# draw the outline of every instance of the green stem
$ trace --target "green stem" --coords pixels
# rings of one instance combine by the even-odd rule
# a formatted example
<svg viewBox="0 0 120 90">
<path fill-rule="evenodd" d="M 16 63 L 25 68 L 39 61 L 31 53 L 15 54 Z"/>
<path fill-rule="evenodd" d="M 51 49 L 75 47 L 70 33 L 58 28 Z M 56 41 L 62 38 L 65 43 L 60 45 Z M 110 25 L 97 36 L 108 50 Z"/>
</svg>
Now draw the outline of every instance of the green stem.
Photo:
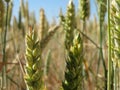
<svg viewBox="0 0 120 90">
<path fill-rule="evenodd" d="M 89 37 L 84 33 L 81 31 L 80 32 L 82 36 L 83 36 L 88 40 L 94 45 L 95 45 L 96 48 L 99 49 L 101 48 Z"/>
<path fill-rule="evenodd" d="M 117 83 L 116 78 L 117 78 L 116 71 L 116 65 L 113 66 L 114 72 L 114 79 L 113 77 L 114 81 L 113 84 L 114 90 L 117 90 L 117 85 L 116 87 Z"/>
<path fill-rule="evenodd" d="M 8 13 L 9 3 L 7 3 L 7 9 L 6 18 L 6 22 L 5 26 L 6 24 L 5 29 L 4 36 L 3 40 L 4 38 L 3 43 L 4 41 L 3 46 L 3 59 L 2 57 L 3 63 L 6 63 L 6 52 L 5 53 L 6 47 L 6 40 L 7 32 L 8 26 L 7 28 L 8 17 Z M 3 66 L 2 75 L 2 90 L 5 90 L 6 88 L 6 71 L 7 65 L 6 64 Z"/>
<path fill-rule="evenodd" d="M 110 0 L 107 0 L 108 4 L 107 7 L 108 5 L 108 72 L 107 85 L 107 90 L 111 90 L 111 76 L 112 70 L 111 72 L 112 68 L 111 70 L 112 67 L 111 64 L 112 66 L 111 57 L 111 39 L 110 26 Z"/>
<path fill-rule="evenodd" d="M 82 31 L 85 35 L 86 33 L 86 29 L 85 31 L 86 27 L 85 29 L 86 25 L 86 20 L 84 18 L 83 22 L 82 26 L 83 24 Z M 84 34 L 82 38 L 83 39 L 83 43 L 82 43 L 84 47 L 85 40 L 84 36 L 85 38 Z M 83 54 L 85 51 L 83 47 L 83 49 Z M 86 36 L 87 36 L 87 35 L 86 34 Z"/>
<path fill-rule="evenodd" d="M 85 19 L 83 20 L 83 27 L 82 27 L 82 31 L 84 34 L 86 31 L 85 31 L 85 27 L 86 27 L 86 20 Z M 84 57 L 84 52 L 85 52 L 85 49 L 84 49 L 85 47 L 84 47 L 84 42 L 85 42 L 84 36 L 82 37 L 82 40 L 83 40 L 82 46 L 83 46 L 82 52 L 83 52 L 83 57 Z M 82 88 L 81 89 L 84 89 L 84 81 L 83 81 L 83 83 L 82 83 Z M 84 71 L 83 68 L 82 68 L 82 71 L 83 72 L 82 75 L 84 76 Z M 82 66 L 82 67 L 84 67 Z M 83 62 L 82 62 L 83 63 Z M 84 79 L 83 79 L 84 80 Z"/>
<path fill-rule="evenodd" d="M 119 80 L 120 76 L 119 78 L 120 74 L 120 73 L 118 73 L 117 72 L 120 72 L 119 71 L 119 68 L 117 68 L 117 71 L 116 73 L 117 73 L 117 80 L 116 79 L 117 85 L 117 90 L 119 89 L 120 82 Z"/>
<path fill-rule="evenodd" d="M 104 74 L 106 79 L 107 79 L 107 69 L 106 69 L 105 61 L 103 56 L 103 49 L 102 49 L 102 45 L 103 43 L 102 43 L 103 42 L 103 38 L 102 38 L 103 36 L 102 36 L 103 22 L 101 22 L 101 17 L 99 17 L 99 23 L 100 23 L 100 58 L 102 60 L 103 66 L 104 67 Z M 107 89 L 107 80 L 105 80 L 105 90 Z M 101 14 L 101 12 L 99 12 L 99 16 Z M 101 6 L 101 5 L 100 5 Z M 100 8 L 101 8 L 101 7 Z"/>
</svg>

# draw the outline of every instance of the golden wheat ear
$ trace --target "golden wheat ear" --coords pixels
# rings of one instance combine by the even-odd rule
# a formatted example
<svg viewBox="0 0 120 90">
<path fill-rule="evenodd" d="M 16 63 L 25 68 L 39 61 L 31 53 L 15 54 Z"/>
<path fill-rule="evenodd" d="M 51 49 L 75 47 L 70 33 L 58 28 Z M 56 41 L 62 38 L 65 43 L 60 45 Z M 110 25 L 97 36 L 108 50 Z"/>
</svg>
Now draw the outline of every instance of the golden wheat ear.
<svg viewBox="0 0 120 90">
<path fill-rule="evenodd" d="M 45 34 L 45 18 L 44 9 L 40 9 L 40 20 L 39 31 L 39 35 L 38 33 L 40 41 L 44 38 Z"/>
<path fill-rule="evenodd" d="M 43 84 L 42 78 L 43 72 L 42 64 L 40 47 L 39 42 L 37 38 L 37 35 L 34 30 L 30 30 L 29 34 L 27 34 L 26 39 L 26 66 L 25 71 L 26 69 L 26 74 L 24 78 L 28 89 L 31 90 L 40 90 L 42 88 Z"/>
<path fill-rule="evenodd" d="M 40 46 L 42 52 L 45 48 L 47 44 L 48 44 L 52 37 L 56 32 L 59 28 L 59 26 L 55 26 L 51 28 L 50 29 L 47 35 L 40 41 Z"/>
</svg>

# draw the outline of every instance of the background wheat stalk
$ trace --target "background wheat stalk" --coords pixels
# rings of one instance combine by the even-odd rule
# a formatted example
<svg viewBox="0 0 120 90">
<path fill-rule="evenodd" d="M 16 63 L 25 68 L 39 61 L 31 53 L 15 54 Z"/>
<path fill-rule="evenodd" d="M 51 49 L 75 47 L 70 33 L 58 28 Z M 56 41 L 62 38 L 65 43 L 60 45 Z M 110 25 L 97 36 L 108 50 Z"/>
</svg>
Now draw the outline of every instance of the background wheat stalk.
<svg viewBox="0 0 120 90">
<path fill-rule="evenodd" d="M 112 90 L 111 87 L 111 78 L 112 74 L 111 76 L 112 72 L 112 68 L 111 55 L 111 33 L 110 26 L 111 28 L 110 23 L 110 0 L 107 0 L 108 6 L 107 4 L 108 14 L 108 67 L 107 80 L 107 90 Z"/>
<path fill-rule="evenodd" d="M 97 75 L 99 72 L 100 62 L 101 60 L 103 65 L 104 71 L 104 75 L 106 79 L 107 77 L 107 71 L 105 62 L 103 52 L 103 36 L 104 32 L 103 34 L 104 27 L 103 29 L 105 18 L 106 13 L 107 9 L 107 5 L 106 7 L 107 4 L 107 0 L 97 0 L 98 8 L 99 21 L 99 25 L 100 37 L 100 41 L 99 39 L 100 44 L 99 57 L 97 71 Z M 107 89 L 107 79 L 105 82 L 105 89 Z M 96 81 L 97 81 L 97 80 L 96 79 Z"/>
<path fill-rule="evenodd" d="M 3 63 L 6 63 L 7 62 L 6 57 L 6 40 L 8 28 L 8 16 L 9 2 L 11 0 L 5 0 L 6 2 L 6 6 L 7 4 L 6 10 L 5 23 L 5 29 L 3 33 L 4 34 L 3 39 L 3 53 L 2 51 L 3 54 L 3 58 L 2 56 Z M 7 74 L 6 73 L 7 69 L 7 65 L 6 64 L 3 66 L 2 75 L 2 90 L 5 90 L 7 85 Z"/>
<path fill-rule="evenodd" d="M 0 36 L 1 40 L 1 43 L 3 43 L 2 36 L 3 38 L 3 34 L 2 34 L 4 30 L 3 31 L 4 24 L 4 20 L 5 10 L 5 6 L 3 0 L 0 0 L 0 30 L 1 38 Z"/>
<path fill-rule="evenodd" d="M 4 19 L 4 15 L 5 11 L 4 12 L 5 7 L 3 1 L 4 0 L 0 0 L 0 32 L 3 28 L 3 26 L 4 22 L 3 24 Z"/>
<path fill-rule="evenodd" d="M 85 38 L 85 36 L 87 36 L 88 32 L 86 28 L 87 27 L 87 23 L 86 22 L 89 19 L 89 16 L 90 16 L 90 0 L 78 0 L 79 1 L 79 15 L 80 15 L 80 18 L 82 20 L 82 29 L 80 29 L 81 31 L 80 32 L 82 32 L 84 34 L 82 37 L 83 43 L 82 44 L 83 44 L 82 46 L 83 46 L 83 51 L 82 52 L 85 54 L 83 56 L 84 56 L 84 58 L 86 58 L 87 56 L 86 54 L 88 51 L 87 51 L 88 50 L 88 47 L 86 45 L 84 45 L 84 42 L 85 44 L 88 44 L 88 39 Z M 86 71 L 88 73 L 88 83 L 89 83 L 89 87 L 91 87 L 91 81 L 90 81 L 89 73 L 88 73 L 87 68 Z M 88 62 L 87 59 L 84 59 L 84 66 L 86 66 L 85 63 L 87 63 Z M 85 83 L 83 82 L 83 84 Z M 84 36 L 84 35 L 86 35 Z M 84 71 L 82 70 L 84 72 Z"/>
</svg>

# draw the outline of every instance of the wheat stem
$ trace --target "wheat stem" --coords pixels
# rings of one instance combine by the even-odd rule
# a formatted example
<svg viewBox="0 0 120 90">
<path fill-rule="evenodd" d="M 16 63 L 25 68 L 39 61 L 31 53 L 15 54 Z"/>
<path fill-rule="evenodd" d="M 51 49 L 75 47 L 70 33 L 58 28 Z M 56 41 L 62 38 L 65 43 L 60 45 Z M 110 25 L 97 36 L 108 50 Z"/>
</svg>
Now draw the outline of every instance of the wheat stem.
<svg viewBox="0 0 120 90">
<path fill-rule="evenodd" d="M 107 6 L 108 10 L 108 72 L 107 85 L 107 90 L 111 90 L 111 77 L 112 72 L 112 68 L 111 64 L 112 66 L 111 57 L 111 39 L 110 26 L 110 0 L 107 0 L 108 4 Z"/>
<path fill-rule="evenodd" d="M 104 69 L 104 73 L 106 80 L 107 78 L 107 71 L 104 58 L 103 55 L 103 48 L 102 50 L 103 45 L 102 47 L 103 41 L 103 36 L 102 32 L 103 28 L 103 21 L 101 21 L 103 17 L 99 16 L 100 30 L 100 48 L 99 55 L 100 53 L 100 57 L 99 61 L 101 58 L 103 65 Z M 107 89 L 107 79 L 105 82 L 105 90 Z M 99 13 L 101 16 L 101 13 L 104 13 L 100 11 Z M 101 4 L 100 7 L 101 9 Z M 99 66 L 99 65 L 98 64 L 98 66 Z"/>
<path fill-rule="evenodd" d="M 81 31 L 79 29 L 79 31 L 81 34 L 82 35 L 87 39 L 94 45 L 95 45 L 96 48 L 100 49 L 100 48 L 91 38 Z"/>
<path fill-rule="evenodd" d="M 7 2 L 7 7 L 6 18 L 6 22 L 5 26 L 6 24 L 5 29 L 4 36 L 3 40 L 4 38 L 3 43 L 4 41 L 3 46 L 3 59 L 2 57 L 3 63 L 6 63 L 6 50 L 5 52 L 6 48 L 6 39 L 7 35 L 8 23 L 7 25 L 8 19 L 8 12 L 9 6 L 9 2 Z M 2 75 L 3 79 L 2 80 L 2 90 L 6 89 L 6 82 L 7 84 L 6 79 L 6 73 L 7 65 L 5 65 L 3 66 Z"/>
<path fill-rule="evenodd" d="M 104 58 L 103 55 L 102 42 L 103 41 L 102 36 L 102 25 L 100 25 L 100 55 L 103 63 L 104 69 L 104 73 L 108 72 L 107 71 Z M 106 75 L 106 74 L 105 73 L 105 75 Z"/>
</svg>

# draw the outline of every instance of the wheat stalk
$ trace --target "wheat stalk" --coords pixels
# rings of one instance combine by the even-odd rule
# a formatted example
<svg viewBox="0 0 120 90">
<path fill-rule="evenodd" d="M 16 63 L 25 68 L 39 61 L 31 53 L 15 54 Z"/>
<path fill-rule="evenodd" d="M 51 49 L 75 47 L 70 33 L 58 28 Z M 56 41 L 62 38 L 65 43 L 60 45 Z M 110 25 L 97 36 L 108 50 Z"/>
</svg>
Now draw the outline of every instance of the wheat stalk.
<svg viewBox="0 0 120 90">
<path fill-rule="evenodd" d="M 86 36 L 87 35 L 87 31 L 86 26 L 87 28 L 86 21 L 88 18 L 89 20 L 90 12 L 90 0 L 78 0 L 79 2 L 79 9 L 80 17 L 82 21 L 82 29 L 81 30 L 83 34 L 84 32 Z M 88 39 L 85 39 L 85 38 L 84 34 L 82 37 L 83 43 L 81 44 L 84 44 L 85 41 L 86 45 L 88 43 Z M 84 48 L 82 52 L 85 53 L 83 52 L 87 52 L 87 48 L 89 48 L 87 46 L 83 45 L 81 46 L 85 46 L 86 47 L 82 47 Z M 84 80 L 83 83 L 84 85 Z M 88 83 L 90 84 L 89 81 Z M 82 69 L 82 71 L 83 71 L 83 70 Z M 89 77 L 88 76 L 88 78 L 89 78 Z"/>
<path fill-rule="evenodd" d="M 4 16 L 4 12 L 5 12 L 4 8 L 5 8 L 3 1 L 4 0 L 0 0 L 0 32 L 3 28 Z"/>
<path fill-rule="evenodd" d="M 6 10 L 6 16 L 5 25 L 5 29 L 3 33 L 4 34 L 3 39 L 3 52 L 2 50 L 3 55 L 2 59 L 3 63 L 6 63 L 7 59 L 6 61 L 6 40 L 8 28 L 8 16 L 9 2 L 11 0 L 5 0 L 7 5 Z M 6 89 L 7 87 L 7 79 L 6 78 L 7 74 L 6 73 L 7 65 L 5 65 L 3 66 L 2 75 L 2 90 Z"/>
<path fill-rule="evenodd" d="M 18 28 L 21 29 L 21 28 L 22 24 L 21 26 L 22 22 L 22 16 L 21 11 L 21 7 L 19 7 L 19 17 L 18 24 Z"/>
<path fill-rule="evenodd" d="M 108 0 L 97 0 L 98 6 L 99 22 L 99 28 L 100 34 L 100 38 L 99 42 L 100 40 L 100 44 L 99 57 L 97 71 L 97 75 L 99 71 L 100 62 L 101 60 L 104 68 L 104 75 L 106 79 L 107 77 L 107 71 L 104 58 L 103 53 L 103 48 L 102 50 L 103 46 L 103 28 L 105 16 L 107 9 L 107 5 L 106 7 L 107 1 Z M 107 89 L 107 79 L 105 82 L 105 89 Z M 96 81 L 97 81 L 97 80 L 96 79 Z"/>
<path fill-rule="evenodd" d="M 0 30 L 1 38 L 0 36 L 2 45 L 3 45 L 3 39 L 2 41 L 3 37 L 3 32 L 4 32 L 3 28 L 4 24 L 3 25 L 4 19 L 5 9 L 3 8 L 5 8 L 3 0 L 0 0 Z M 4 69 L 2 72 L 2 80 L 4 80 L 4 76 L 5 78 L 4 74 L 5 76 L 4 71 Z M 2 88 L 4 88 L 4 85 L 2 85 Z M 1 82 L 4 83 L 4 82 L 5 81 Z"/>
<path fill-rule="evenodd" d="M 108 72 L 107 76 L 108 74 L 107 79 L 107 90 L 112 90 L 111 87 L 111 78 L 112 74 L 111 76 L 112 72 L 112 68 L 111 55 L 111 33 L 110 26 L 111 28 L 110 23 L 110 0 L 107 0 L 108 6 L 107 4 L 108 12 Z"/>
</svg>

